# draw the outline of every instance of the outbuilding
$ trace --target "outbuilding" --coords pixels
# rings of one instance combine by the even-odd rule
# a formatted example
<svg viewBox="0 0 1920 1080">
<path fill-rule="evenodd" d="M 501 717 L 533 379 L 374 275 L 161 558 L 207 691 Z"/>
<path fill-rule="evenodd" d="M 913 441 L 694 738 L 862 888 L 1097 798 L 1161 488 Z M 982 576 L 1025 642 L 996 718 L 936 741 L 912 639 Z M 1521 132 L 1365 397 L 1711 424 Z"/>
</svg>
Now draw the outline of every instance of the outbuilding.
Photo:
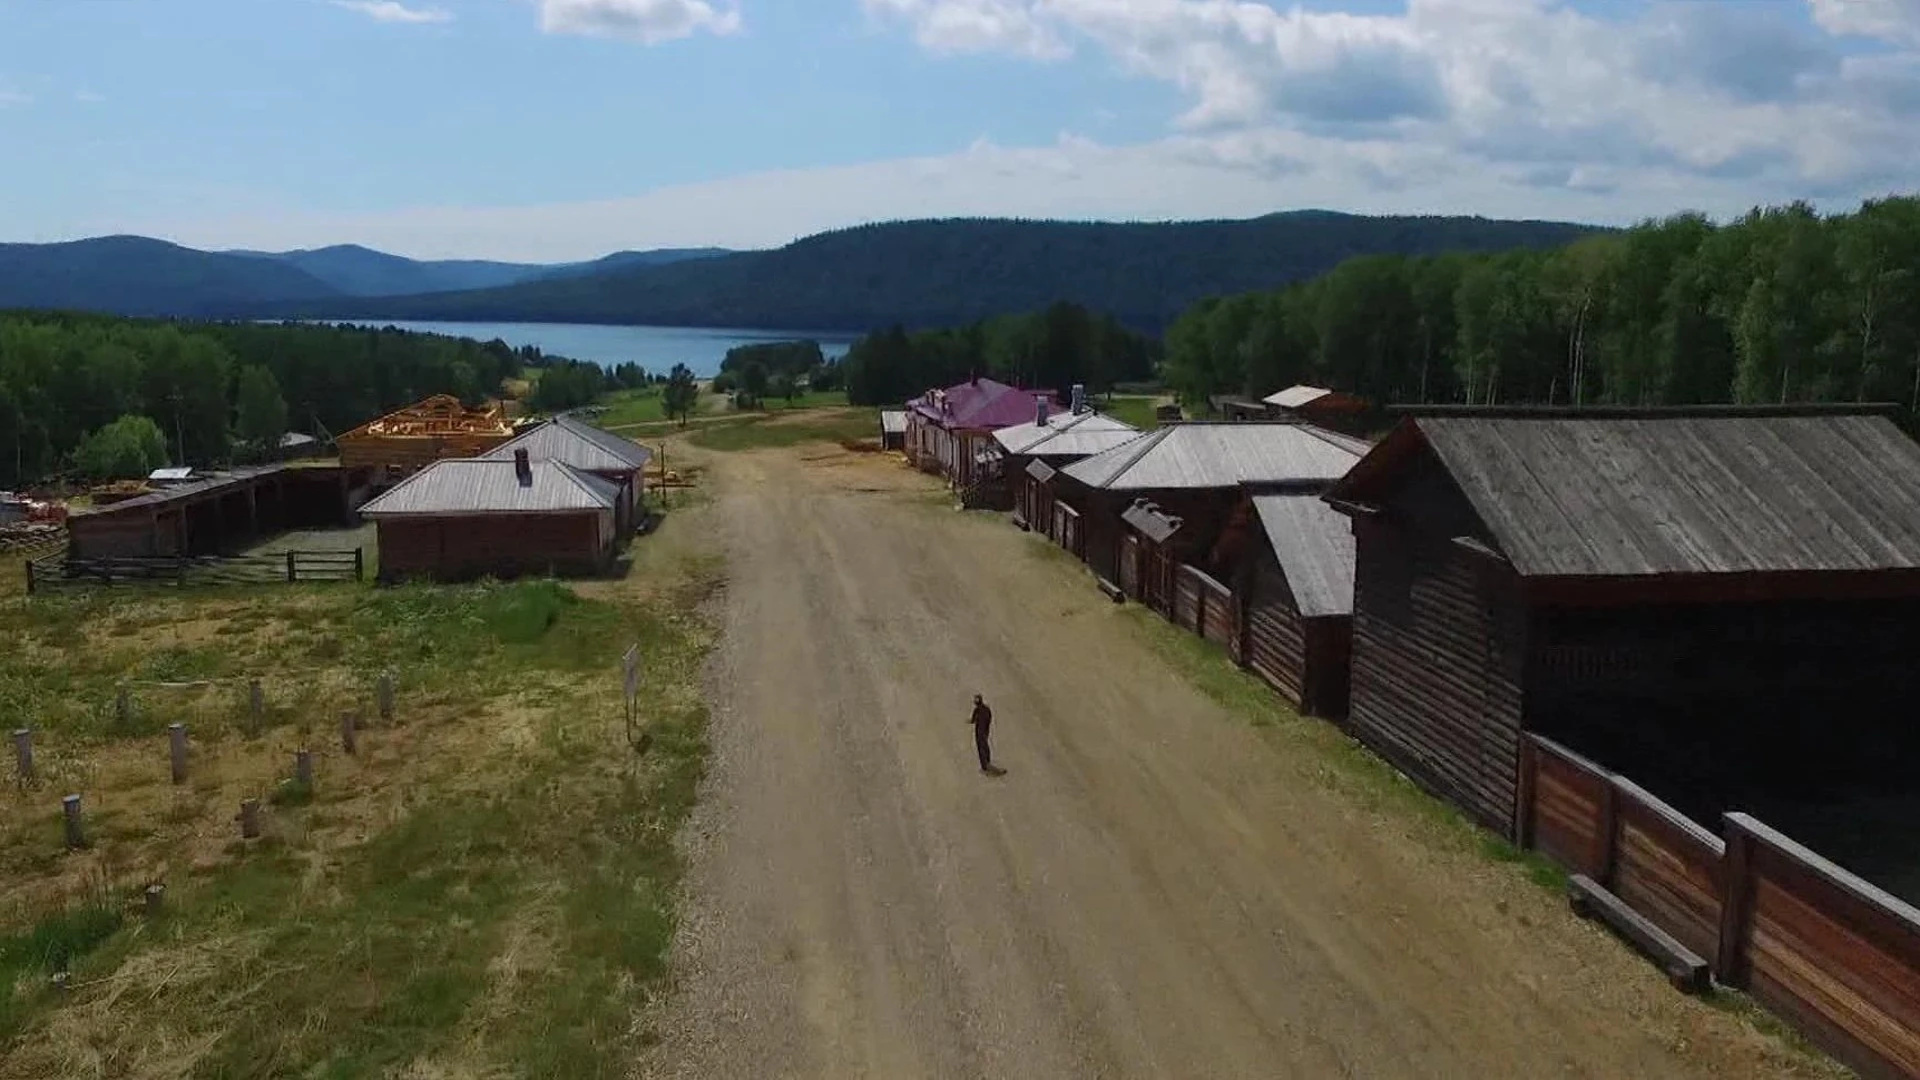
<svg viewBox="0 0 1920 1080">
<path fill-rule="evenodd" d="M 1374 417 L 1374 411 L 1367 400 L 1356 395 L 1322 387 L 1295 385 L 1264 397 L 1262 402 L 1271 418 L 1304 422 L 1351 434 L 1361 434 Z"/>
<path fill-rule="evenodd" d="M 1404 419 L 1326 498 L 1353 521 L 1356 551 L 1349 730 L 1417 781 L 1501 833 L 1517 834 L 1527 797 L 1519 788 L 1521 733 L 1534 731 L 1624 774 L 1703 822 L 1732 806 L 1770 816 L 1772 807 L 1905 785 L 1917 739 L 1911 715 L 1920 680 L 1920 449 L 1883 412 L 1854 407 L 1709 408 L 1648 410 L 1426 409 Z"/>
<path fill-rule="evenodd" d="M 880 415 L 881 439 L 881 448 L 885 451 L 903 450 L 905 446 L 907 423 L 907 414 L 905 410 L 881 410 Z"/>
<path fill-rule="evenodd" d="M 447 459 L 427 466 L 362 507 L 361 514 L 377 523 L 381 581 L 417 578 L 452 581 L 488 576 L 506 578 L 530 573 L 593 574 L 607 570 L 615 554 L 618 487 L 600 477 L 557 460 L 533 460 L 523 447 L 508 458 Z"/>
<path fill-rule="evenodd" d="M 1129 442 L 1143 434 L 1133 426 L 1085 406 L 1083 399 L 1076 396 L 1076 408 L 1056 412 L 1044 396 L 1036 401 L 1036 419 L 1025 424 L 1001 429 L 993 435 L 1002 455 L 1002 474 L 1011 490 L 1015 523 L 1023 527 L 1053 533 L 1052 476 L 1057 470 L 1079 460 Z"/>
<path fill-rule="evenodd" d="M 644 470 L 653 456 L 645 446 L 564 414 L 529 430 L 481 456 L 495 460 L 513 460 L 523 449 L 531 461 L 557 461 L 610 483 L 616 489 L 615 523 L 616 537 L 623 543 L 638 527 L 645 486 Z"/>
<path fill-rule="evenodd" d="M 1222 562 L 1233 568 L 1222 572 L 1242 608 L 1242 661 L 1306 714 L 1338 720 L 1347 714 L 1355 553 L 1350 521 L 1325 503 L 1316 489 L 1250 494 L 1237 510 L 1222 548 Z"/>
</svg>

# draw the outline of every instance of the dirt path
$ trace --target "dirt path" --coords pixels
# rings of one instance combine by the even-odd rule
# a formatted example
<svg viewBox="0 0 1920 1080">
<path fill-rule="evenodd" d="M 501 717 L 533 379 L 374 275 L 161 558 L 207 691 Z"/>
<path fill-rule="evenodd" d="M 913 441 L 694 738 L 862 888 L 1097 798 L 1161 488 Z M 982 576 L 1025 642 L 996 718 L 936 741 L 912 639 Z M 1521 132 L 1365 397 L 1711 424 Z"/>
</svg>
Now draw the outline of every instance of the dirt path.
<svg viewBox="0 0 1920 1080">
<path fill-rule="evenodd" d="M 1737 1018 L 1672 993 L 1653 971 L 1511 868 L 1409 838 L 1434 827 L 1315 783 L 1316 760 L 1229 713 L 1169 669 L 1133 615 L 1107 604 L 1084 576 L 993 515 L 962 515 L 934 504 L 922 480 L 894 464 L 818 450 L 714 457 L 730 571 L 724 644 L 715 662 L 714 766 L 688 838 L 690 893 L 660 1045 L 640 1064 L 646 1076 L 719 1078 L 1745 1076 L 1781 1075 L 1799 1060 Z M 996 709 L 995 752 L 1009 775 L 991 780 L 977 772 L 964 716 L 976 688 Z"/>
</svg>

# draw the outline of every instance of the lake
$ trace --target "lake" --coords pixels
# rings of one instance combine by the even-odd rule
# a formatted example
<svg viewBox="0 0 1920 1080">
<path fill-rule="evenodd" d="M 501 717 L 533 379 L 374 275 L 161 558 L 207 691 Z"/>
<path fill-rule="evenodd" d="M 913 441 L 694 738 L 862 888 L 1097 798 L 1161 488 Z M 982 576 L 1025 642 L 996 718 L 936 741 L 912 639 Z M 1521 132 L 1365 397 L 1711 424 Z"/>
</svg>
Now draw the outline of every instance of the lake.
<svg viewBox="0 0 1920 1080">
<path fill-rule="evenodd" d="M 816 340 L 828 358 L 840 358 L 860 335 L 841 332 L 795 331 L 528 323 L 326 320 L 366 326 L 392 326 L 405 330 L 472 338 L 483 342 L 497 338 L 514 347 L 534 346 L 546 353 L 610 366 L 630 361 L 651 372 L 665 373 L 676 363 L 685 363 L 699 377 L 716 375 L 728 350 L 740 345 L 806 339 Z"/>
</svg>

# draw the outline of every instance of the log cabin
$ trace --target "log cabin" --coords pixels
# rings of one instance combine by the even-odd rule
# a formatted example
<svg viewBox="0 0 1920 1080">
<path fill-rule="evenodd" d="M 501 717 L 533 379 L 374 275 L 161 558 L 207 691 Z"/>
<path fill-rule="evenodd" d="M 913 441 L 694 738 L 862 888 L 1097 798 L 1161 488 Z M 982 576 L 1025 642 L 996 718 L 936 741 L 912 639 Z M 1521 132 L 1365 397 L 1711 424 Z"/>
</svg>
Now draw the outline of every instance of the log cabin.
<svg viewBox="0 0 1920 1080">
<path fill-rule="evenodd" d="M 1338 720 L 1347 715 L 1355 558 L 1351 522 L 1324 502 L 1318 489 L 1297 490 L 1249 494 L 1235 511 L 1221 544 L 1225 578 L 1239 604 L 1241 653 L 1237 658 L 1298 707 L 1302 714 Z"/>
<path fill-rule="evenodd" d="M 956 490 L 971 487 L 997 456 L 998 449 L 991 435 L 1001 428 L 1022 424 L 1035 417 L 1035 396 L 1055 397 L 1052 392 L 1023 389 L 987 378 L 976 377 L 943 390 L 934 389 L 906 404 L 905 450 L 911 463 L 924 471 L 941 475 Z"/>
<path fill-rule="evenodd" d="M 1294 385 L 1261 399 L 1271 419 L 1294 420 L 1353 435 L 1362 435 L 1377 419 L 1375 411 L 1366 399 L 1349 393 L 1306 385 Z"/>
<path fill-rule="evenodd" d="M 1059 468 L 1133 440 L 1143 434 L 1131 425 L 1086 407 L 1076 393 L 1076 409 L 1055 412 L 1044 397 L 1037 400 L 1035 420 L 998 431 L 993 436 L 1001 451 L 1001 471 L 1010 489 L 1014 521 L 1018 526 L 1048 533 L 1052 522 L 1051 477 Z"/>
<path fill-rule="evenodd" d="M 1906 783 L 1904 762 L 1917 747 L 1910 710 L 1920 681 L 1920 449 L 1880 409 L 1809 407 L 1629 410 L 1463 408 L 1414 411 L 1325 496 L 1353 521 L 1356 550 L 1349 730 L 1416 781 L 1509 837 L 1521 833 L 1518 748 L 1521 732 L 1536 732 L 1631 777 L 1697 820 L 1713 821 L 1725 808 L 1767 809 Z"/>
<path fill-rule="evenodd" d="M 361 515 L 376 522 L 381 582 L 418 578 L 454 582 L 487 576 L 506 578 L 532 573 L 589 574 L 605 572 L 614 558 L 617 487 L 593 474 L 555 460 L 533 461 L 523 448 L 507 459 L 449 459 L 428 465 L 361 508 Z"/>
<path fill-rule="evenodd" d="M 1367 448 L 1364 442 L 1303 424 L 1262 422 L 1187 422 L 1169 425 L 1062 468 L 1052 480 L 1056 504 L 1065 504 L 1081 516 L 1083 558 L 1101 581 L 1121 589 L 1123 574 L 1137 585 L 1142 601 L 1166 611 L 1172 600 L 1162 586 L 1171 581 L 1170 564 L 1184 561 L 1217 578 L 1225 569 L 1215 547 L 1231 514 L 1248 491 L 1286 489 L 1317 492 L 1345 474 Z M 1123 517 L 1141 499 L 1149 500 L 1159 515 L 1181 518 L 1180 528 L 1158 543 Z"/>
</svg>

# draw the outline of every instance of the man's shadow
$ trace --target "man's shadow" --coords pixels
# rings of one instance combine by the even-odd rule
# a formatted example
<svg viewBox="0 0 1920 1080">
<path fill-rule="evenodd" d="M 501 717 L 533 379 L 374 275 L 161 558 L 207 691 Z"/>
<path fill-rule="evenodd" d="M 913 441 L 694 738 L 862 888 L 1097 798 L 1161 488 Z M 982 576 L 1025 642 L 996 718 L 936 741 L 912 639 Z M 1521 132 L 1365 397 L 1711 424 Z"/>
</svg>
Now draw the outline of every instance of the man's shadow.
<svg viewBox="0 0 1920 1080">
<path fill-rule="evenodd" d="M 996 765 L 992 765 L 985 767 L 982 771 L 986 776 L 998 778 L 1007 775 L 1007 770 L 1003 767 Z"/>
</svg>

